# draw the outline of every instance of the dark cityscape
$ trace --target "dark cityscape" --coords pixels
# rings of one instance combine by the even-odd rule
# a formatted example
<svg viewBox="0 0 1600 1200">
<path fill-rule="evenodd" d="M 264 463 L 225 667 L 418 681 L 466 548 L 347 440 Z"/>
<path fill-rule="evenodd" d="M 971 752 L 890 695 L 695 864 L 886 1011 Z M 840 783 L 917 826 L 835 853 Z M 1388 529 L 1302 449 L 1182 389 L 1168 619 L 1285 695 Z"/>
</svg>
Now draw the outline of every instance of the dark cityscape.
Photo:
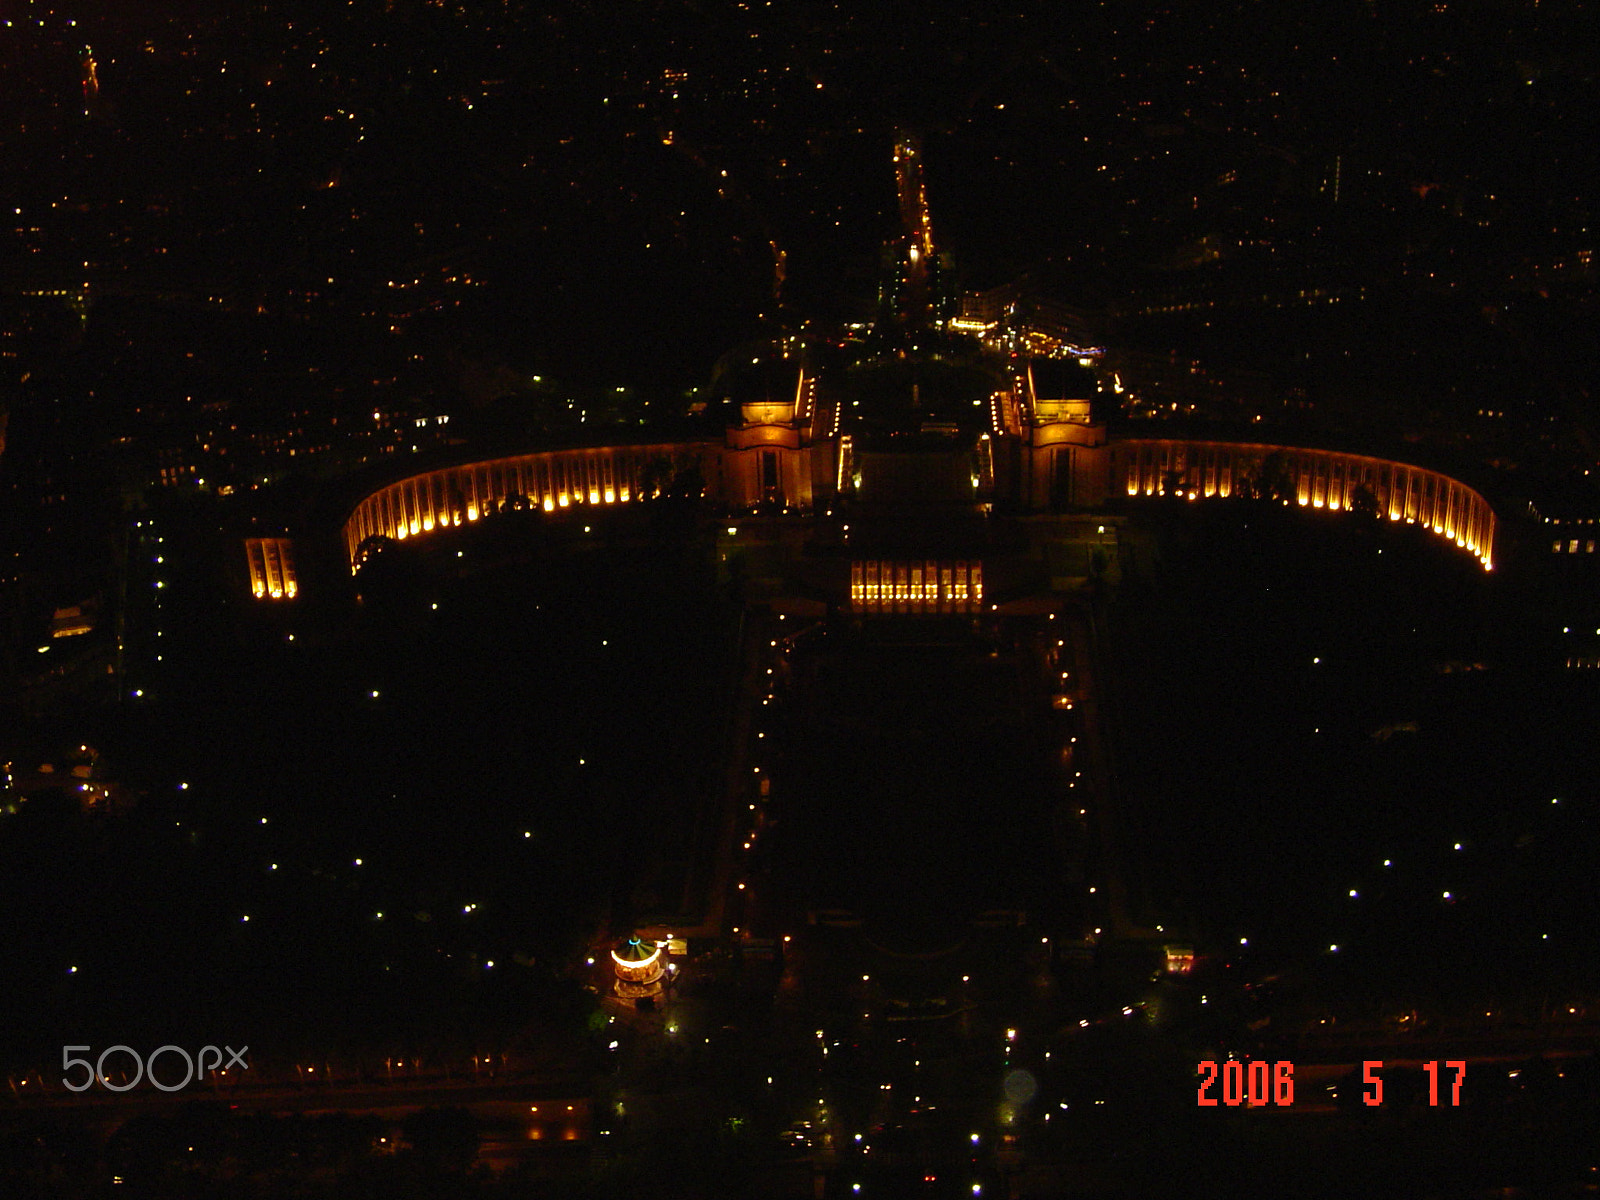
<svg viewBox="0 0 1600 1200">
<path fill-rule="evenodd" d="M 1324 5 L 781 0 L 7 0 L 0 8 L 0 877 L 0 1196 L 57 1200 L 1034 1197 L 1575 1197 L 1600 1191 L 1600 237 L 1600 12 L 1572 0 L 1336 0 Z"/>
</svg>

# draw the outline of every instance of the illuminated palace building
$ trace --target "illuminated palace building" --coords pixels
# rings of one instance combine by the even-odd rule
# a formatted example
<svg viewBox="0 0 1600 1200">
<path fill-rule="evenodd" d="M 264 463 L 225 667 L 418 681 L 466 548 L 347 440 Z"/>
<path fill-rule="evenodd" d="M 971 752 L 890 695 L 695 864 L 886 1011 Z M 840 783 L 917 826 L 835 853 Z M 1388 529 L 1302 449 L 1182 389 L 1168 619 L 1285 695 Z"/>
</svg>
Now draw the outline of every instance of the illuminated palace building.
<svg viewBox="0 0 1600 1200">
<path fill-rule="evenodd" d="M 1091 412 L 1094 380 L 1089 369 L 1052 360 L 1021 367 L 968 418 L 882 404 L 868 416 L 851 416 L 794 357 L 762 364 L 762 378 L 781 381 L 782 395 L 746 399 L 720 440 L 576 448 L 466 462 L 399 479 L 360 499 L 343 524 L 343 548 L 353 570 L 376 539 L 422 540 L 510 508 L 534 508 L 558 519 L 654 498 L 673 477 L 697 477 L 715 507 L 746 522 L 737 541 L 783 540 L 782 526 L 822 526 L 827 530 L 809 573 L 858 612 L 970 612 L 986 600 L 986 559 L 1005 575 L 1005 558 L 1045 559 L 1053 585 L 1090 575 L 1093 553 L 1114 550 L 1118 511 L 1130 500 L 1173 494 L 1199 502 L 1269 487 L 1285 503 L 1343 513 L 1360 507 L 1364 494 L 1380 516 L 1424 527 L 1492 567 L 1496 516 L 1480 492 L 1435 471 L 1367 456 L 1266 444 L 1172 439 L 1113 439 Z M 286 539 L 253 539 L 247 547 L 256 595 L 293 598 L 297 585 Z M 991 517 L 1012 515 L 1028 546 L 996 544 Z"/>
<path fill-rule="evenodd" d="M 1058 592 L 1115 563 L 1118 530 L 1131 501 L 1175 495 L 1199 502 L 1245 494 L 1331 512 L 1361 511 L 1427 529 L 1492 567 L 1496 516 L 1477 490 L 1434 471 L 1381 458 L 1260 443 L 1113 437 L 1094 403 L 1102 388 L 1093 366 L 1103 351 L 1074 339 L 1059 311 L 1015 303 L 1006 289 L 950 303 L 930 222 L 919 142 L 903 134 L 894 147 L 901 233 L 885 245 L 884 294 L 878 324 L 857 340 L 849 371 L 839 369 L 838 342 L 784 335 L 718 379 L 731 416 L 720 433 L 686 441 L 581 446 L 448 463 L 386 483 L 355 500 L 342 523 L 342 551 L 353 572 L 383 542 L 428 540 L 506 510 L 536 510 L 557 521 L 647 501 L 674 487 L 695 489 L 731 522 L 720 551 L 725 564 L 740 558 L 746 579 L 864 613 L 996 611 L 1028 594 Z M 253 538 L 246 546 L 253 592 L 264 600 L 291 600 L 300 589 L 288 540 Z"/>
</svg>

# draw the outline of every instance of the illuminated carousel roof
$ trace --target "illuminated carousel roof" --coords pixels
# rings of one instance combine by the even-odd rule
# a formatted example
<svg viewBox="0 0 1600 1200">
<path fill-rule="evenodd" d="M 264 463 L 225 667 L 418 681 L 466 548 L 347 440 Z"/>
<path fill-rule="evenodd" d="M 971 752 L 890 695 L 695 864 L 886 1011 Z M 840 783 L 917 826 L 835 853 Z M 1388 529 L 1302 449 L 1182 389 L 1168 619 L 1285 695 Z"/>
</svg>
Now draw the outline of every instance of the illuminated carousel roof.
<svg viewBox="0 0 1600 1200">
<path fill-rule="evenodd" d="M 659 981 L 663 973 L 663 953 L 661 948 L 653 943 L 641 941 L 638 937 L 631 937 L 611 951 L 617 982 L 615 987 L 618 994 L 630 998 L 652 994 L 659 990 Z"/>
<path fill-rule="evenodd" d="M 659 948 L 653 943 L 646 943 L 635 937 L 630 937 L 617 948 L 612 951 L 613 957 L 619 965 L 638 967 L 648 965 L 656 959 L 660 952 Z"/>
<path fill-rule="evenodd" d="M 645 942 L 636 937 L 631 937 L 611 950 L 611 954 L 617 974 L 622 978 L 637 981 L 655 977 L 661 971 L 662 949 L 652 942 Z"/>
</svg>

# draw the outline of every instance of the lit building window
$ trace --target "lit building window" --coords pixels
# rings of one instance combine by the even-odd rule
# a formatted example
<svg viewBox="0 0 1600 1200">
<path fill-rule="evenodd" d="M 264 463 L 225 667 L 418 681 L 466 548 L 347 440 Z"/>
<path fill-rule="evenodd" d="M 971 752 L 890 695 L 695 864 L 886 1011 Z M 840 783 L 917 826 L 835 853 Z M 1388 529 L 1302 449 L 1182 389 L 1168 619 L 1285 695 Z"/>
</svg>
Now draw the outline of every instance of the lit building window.
<svg viewBox="0 0 1600 1200">
<path fill-rule="evenodd" d="M 858 560 L 852 562 L 850 572 L 851 605 L 857 611 L 871 613 L 957 613 L 975 611 L 982 598 L 981 564 L 977 562 L 948 562 L 928 561 L 906 562 Z"/>
</svg>

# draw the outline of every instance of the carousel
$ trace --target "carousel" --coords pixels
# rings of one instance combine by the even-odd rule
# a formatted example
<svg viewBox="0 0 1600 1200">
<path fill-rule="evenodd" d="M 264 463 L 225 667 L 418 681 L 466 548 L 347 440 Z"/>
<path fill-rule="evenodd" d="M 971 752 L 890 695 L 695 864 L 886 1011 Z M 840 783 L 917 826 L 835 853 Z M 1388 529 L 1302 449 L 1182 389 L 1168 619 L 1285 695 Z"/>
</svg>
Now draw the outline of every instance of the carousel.
<svg viewBox="0 0 1600 1200">
<path fill-rule="evenodd" d="M 637 936 L 629 938 L 611 951 L 616 979 L 614 989 L 618 997 L 636 1002 L 644 998 L 657 996 L 661 991 L 665 956 L 662 946 L 654 942 L 641 941 Z"/>
</svg>

